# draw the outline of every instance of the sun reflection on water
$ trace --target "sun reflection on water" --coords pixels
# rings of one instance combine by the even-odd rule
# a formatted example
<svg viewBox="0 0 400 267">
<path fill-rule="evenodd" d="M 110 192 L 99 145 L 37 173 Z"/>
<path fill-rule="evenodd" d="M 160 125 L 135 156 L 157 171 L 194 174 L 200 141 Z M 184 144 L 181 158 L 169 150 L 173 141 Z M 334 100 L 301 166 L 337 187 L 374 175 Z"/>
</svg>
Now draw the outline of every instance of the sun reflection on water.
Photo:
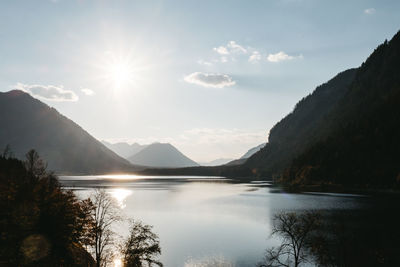
<svg viewBox="0 0 400 267">
<path fill-rule="evenodd" d="M 132 190 L 129 190 L 121 188 L 117 188 L 115 189 L 111 189 L 109 192 L 112 197 L 116 200 L 118 204 L 122 209 L 126 207 L 125 203 L 125 199 L 133 193 Z"/>
</svg>

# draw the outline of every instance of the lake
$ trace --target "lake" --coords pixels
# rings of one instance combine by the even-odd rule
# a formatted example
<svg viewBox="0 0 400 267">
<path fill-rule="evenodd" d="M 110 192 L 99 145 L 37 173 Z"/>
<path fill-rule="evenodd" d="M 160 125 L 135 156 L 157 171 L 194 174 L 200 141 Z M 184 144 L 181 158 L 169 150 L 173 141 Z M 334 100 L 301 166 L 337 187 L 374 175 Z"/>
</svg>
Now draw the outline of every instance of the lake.
<svg viewBox="0 0 400 267">
<path fill-rule="evenodd" d="M 320 210 L 355 210 L 362 209 L 367 201 L 368 197 L 359 195 L 343 194 L 306 193 L 298 194 L 286 193 L 265 181 L 239 182 L 221 177 L 157 176 L 109 175 L 107 176 L 61 176 L 60 180 L 65 188 L 76 190 L 76 194 L 80 197 L 87 197 L 94 188 L 103 187 L 115 198 L 121 208 L 123 215 L 127 218 L 137 219 L 154 226 L 153 230 L 159 237 L 162 250 L 161 260 L 166 267 L 217 266 L 254 266 L 264 258 L 265 249 L 278 244 L 278 240 L 270 238 L 273 214 L 281 211 Z M 129 234 L 125 223 L 117 226 L 118 233 L 123 236 Z"/>
</svg>

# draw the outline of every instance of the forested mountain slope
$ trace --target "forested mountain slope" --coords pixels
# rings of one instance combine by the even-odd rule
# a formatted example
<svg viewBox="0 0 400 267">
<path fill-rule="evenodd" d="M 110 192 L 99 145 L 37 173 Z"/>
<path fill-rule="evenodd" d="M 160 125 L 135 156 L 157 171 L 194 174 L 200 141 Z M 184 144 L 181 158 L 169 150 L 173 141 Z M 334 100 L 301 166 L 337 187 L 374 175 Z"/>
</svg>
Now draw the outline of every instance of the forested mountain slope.
<svg viewBox="0 0 400 267">
<path fill-rule="evenodd" d="M 327 118 L 328 123 L 323 125 L 331 130 L 325 134 L 321 140 L 299 156 L 284 173 L 284 181 L 294 184 L 304 184 L 327 183 L 368 186 L 399 187 L 400 182 L 400 37 L 399 31 L 390 42 L 386 42 L 378 47 L 358 70 L 354 79 L 348 91 Z"/>
<path fill-rule="evenodd" d="M 301 100 L 297 103 L 293 111 L 274 126 L 270 131 L 268 143 L 258 152 L 247 160 L 244 166 L 253 170 L 254 173 L 260 176 L 265 176 L 269 177 L 281 171 L 297 156 L 313 143 L 317 139 L 324 135 L 325 130 L 323 126 L 327 115 L 344 95 L 346 94 L 356 72 L 356 69 L 350 69 L 339 74 L 328 82 L 317 87 L 314 92 Z"/>
</svg>

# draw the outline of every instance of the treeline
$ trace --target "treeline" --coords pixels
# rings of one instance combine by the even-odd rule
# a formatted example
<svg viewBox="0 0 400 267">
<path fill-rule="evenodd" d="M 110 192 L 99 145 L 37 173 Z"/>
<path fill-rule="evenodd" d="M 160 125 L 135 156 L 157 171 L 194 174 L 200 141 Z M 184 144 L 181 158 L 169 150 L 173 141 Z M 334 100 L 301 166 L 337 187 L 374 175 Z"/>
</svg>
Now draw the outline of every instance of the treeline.
<svg viewBox="0 0 400 267">
<path fill-rule="evenodd" d="M 90 198 L 83 200 L 78 199 L 72 191 L 62 189 L 56 176 L 51 172 L 46 172 L 46 165 L 34 150 L 29 151 L 24 162 L 13 157 L 7 148 L 0 157 L 0 266 L 106 266 L 112 260 L 114 252 L 119 252 L 122 263 L 126 266 L 141 266 L 146 263 L 163 266 L 156 258 L 161 252 L 158 237 L 151 230 L 151 226 L 132 220 L 130 236 L 123 240 L 117 240 L 113 229 L 113 223 L 122 220 L 118 208 L 110 195 L 101 190 L 96 191 Z"/>
</svg>

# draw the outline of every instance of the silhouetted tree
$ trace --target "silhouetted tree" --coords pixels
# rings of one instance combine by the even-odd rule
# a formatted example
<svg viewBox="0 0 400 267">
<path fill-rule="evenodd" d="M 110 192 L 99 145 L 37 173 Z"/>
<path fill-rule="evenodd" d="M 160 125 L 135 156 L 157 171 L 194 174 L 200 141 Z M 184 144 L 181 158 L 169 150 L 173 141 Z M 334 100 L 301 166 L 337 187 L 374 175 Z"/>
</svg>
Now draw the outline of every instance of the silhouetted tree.
<svg viewBox="0 0 400 267">
<path fill-rule="evenodd" d="M 94 260 L 84 248 L 86 242 L 84 237 L 85 229 L 89 229 L 90 218 L 82 202 L 70 191 L 62 189 L 55 175 L 47 172 L 43 169 L 44 164 L 35 151 L 31 152 L 26 163 L 16 159 L 0 156 L 0 266 L 94 266 Z"/>
<path fill-rule="evenodd" d="M 119 209 L 114 199 L 103 189 L 97 189 L 91 197 L 92 204 L 91 216 L 94 222 L 93 232 L 92 235 L 94 248 L 93 249 L 93 253 L 95 257 L 97 266 L 100 267 L 106 266 L 109 261 L 111 260 L 113 252 L 112 250 L 112 246 L 115 242 L 115 233 L 112 228 L 113 224 L 122 220 L 122 218 L 119 214 Z"/>
<path fill-rule="evenodd" d="M 156 259 L 157 255 L 161 254 L 161 250 L 158 237 L 155 233 L 152 232 L 152 226 L 144 224 L 139 221 L 132 221 L 130 228 L 130 234 L 124 243 L 122 248 L 123 258 L 124 265 L 128 267 L 143 267 L 146 262 L 148 267 L 154 264 L 160 266 L 164 266 L 161 262 Z"/>
<path fill-rule="evenodd" d="M 3 151 L 2 156 L 2 157 L 6 159 L 7 158 L 12 158 L 13 156 L 12 149 L 11 151 L 11 146 L 8 144 L 7 144 Z"/>
<path fill-rule="evenodd" d="M 282 239 L 282 244 L 278 247 L 274 247 L 268 250 L 266 255 L 265 264 L 261 264 L 260 266 L 264 265 L 269 267 L 282 266 L 290 267 L 291 266 L 297 267 L 306 262 L 309 255 L 308 250 L 311 246 L 311 240 L 314 234 L 321 224 L 321 216 L 315 212 L 307 212 L 299 214 L 292 212 L 288 212 L 286 213 L 279 213 L 274 216 L 274 223 L 271 235 L 279 235 Z"/>
<path fill-rule="evenodd" d="M 40 157 L 36 150 L 32 149 L 26 154 L 25 166 L 28 172 L 29 173 L 35 176 L 41 176 L 45 174 L 46 172 L 47 165 Z"/>
</svg>

